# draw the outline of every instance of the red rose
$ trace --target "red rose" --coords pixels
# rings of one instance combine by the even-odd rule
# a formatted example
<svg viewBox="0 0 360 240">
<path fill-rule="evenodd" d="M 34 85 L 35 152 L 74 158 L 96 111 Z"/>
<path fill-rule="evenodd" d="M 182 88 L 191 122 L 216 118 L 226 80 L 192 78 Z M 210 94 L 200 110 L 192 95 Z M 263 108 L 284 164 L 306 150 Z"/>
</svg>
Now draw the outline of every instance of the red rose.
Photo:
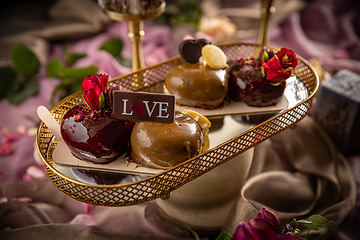
<svg viewBox="0 0 360 240">
<path fill-rule="evenodd" d="M 286 48 L 282 48 L 279 52 L 276 53 L 274 57 L 270 59 L 266 62 L 262 61 L 261 64 L 264 70 L 267 79 L 272 82 L 280 82 L 290 77 L 292 73 L 292 69 L 296 67 L 298 62 L 295 53 L 291 50 Z"/>
<path fill-rule="evenodd" d="M 91 109 L 95 110 L 106 107 L 105 98 L 105 94 L 108 82 L 108 76 L 104 74 L 95 74 L 87 77 L 83 80 L 82 85 L 81 91 L 85 100 L 87 104 Z"/>
</svg>

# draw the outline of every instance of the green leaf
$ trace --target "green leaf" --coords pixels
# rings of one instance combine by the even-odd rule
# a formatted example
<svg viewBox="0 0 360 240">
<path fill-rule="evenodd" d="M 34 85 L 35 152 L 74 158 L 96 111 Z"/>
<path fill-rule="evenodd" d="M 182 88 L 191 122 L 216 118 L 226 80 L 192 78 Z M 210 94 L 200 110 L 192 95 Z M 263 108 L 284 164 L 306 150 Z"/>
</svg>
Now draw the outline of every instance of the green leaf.
<svg viewBox="0 0 360 240">
<path fill-rule="evenodd" d="M 105 98 L 104 93 L 101 93 L 100 97 L 99 95 L 99 106 L 100 110 L 101 108 L 105 108 L 106 106 L 106 102 Z"/>
<path fill-rule="evenodd" d="M 269 60 L 269 56 L 267 52 L 265 51 L 263 51 L 262 61 L 267 62 Z"/>
<path fill-rule="evenodd" d="M 64 68 L 59 71 L 59 74 L 60 78 L 65 79 L 75 79 L 83 81 L 82 80 L 87 76 L 95 74 L 98 70 L 98 68 L 93 66 L 88 66 L 90 67 L 82 68 Z"/>
<path fill-rule="evenodd" d="M 307 220 L 297 220 L 296 223 L 299 224 L 312 224 L 312 222 Z"/>
<path fill-rule="evenodd" d="M 296 219 L 295 218 L 288 224 L 292 227 L 291 228 L 295 229 L 296 225 Z"/>
<path fill-rule="evenodd" d="M 67 91 L 65 89 L 65 84 L 63 83 L 61 83 L 57 85 L 54 89 L 51 97 L 50 102 L 51 107 L 53 107 L 55 104 L 55 97 L 58 92 L 63 92 Z M 62 96 L 59 97 L 62 98 Z"/>
<path fill-rule="evenodd" d="M 270 85 L 275 86 L 275 87 L 281 85 L 281 82 L 270 82 Z"/>
<path fill-rule="evenodd" d="M 16 78 L 16 74 L 13 70 L 12 68 L 6 67 L 0 67 L 0 99 L 5 98 L 11 94 L 18 89 L 19 85 L 19 83 Z"/>
<path fill-rule="evenodd" d="M 228 232 L 224 232 L 220 234 L 216 239 L 217 240 L 231 240 L 232 237 Z"/>
<path fill-rule="evenodd" d="M 110 53 L 114 57 L 122 55 L 121 54 L 121 52 L 123 48 L 123 41 L 119 38 L 113 38 L 108 40 L 102 45 L 102 47 L 100 49 L 104 50 Z"/>
<path fill-rule="evenodd" d="M 304 220 L 300 220 L 296 221 L 297 224 L 301 224 L 308 228 L 308 229 L 317 231 L 318 229 L 319 231 L 319 227 L 315 224 L 310 221 Z"/>
<path fill-rule="evenodd" d="M 80 59 L 86 57 L 86 54 L 75 54 L 71 53 L 68 51 L 66 51 L 65 56 L 65 60 L 67 64 L 72 64 L 79 60 Z"/>
<path fill-rule="evenodd" d="M 264 67 L 260 67 L 261 74 L 264 76 L 266 76 L 265 72 Z"/>
<path fill-rule="evenodd" d="M 8 97 L 9 101 L 14 104 L 18 104 L 22 102 L 28 98 L 38 93 L 39 89 L 39 85 L 33 82 L 25 82 L 23 83 L 22 83 L 19 90 L 13 93 L 9 96 Z"/>
<path fill-rule="evenodd" d="M 131 59 L 123 58 L 121 57 L 119 61 L 120 64 L 125 67 L 131 68 L 132 66 L 132 61 Z"/>
<path fill-rule="evenodd" d="M 172 15 L 176 15 L 180 13 L 180 11 L 178 7 L 175 5 L 170 3 L 166 5 L 166 8 L 164 13 L 167 14 Z"/>
<path fill-rule="evenodd" d="M 200 240 L 200 238 L 196 232 L 190 229 L 188 229 L 193 235 L 194 236 L 196 240 Z"/>
<path fill-rule="evenodd" d="M 35 54 L 26 47 L 23 43 L 18 43 L 20 44 L 15 45 L 12 51 L 11 56 L 13 64 L 14 69 L 16 73 L 24 77 L 31 78 L 35 76 L 38 72 L 39 66 L 40 68 L 40 63 L 38 59 Z"/>
<path fill-rule="evenodd" d="M 313 223 L 314 223 L 319 226 L 326 227 L 331 227 L 335 225 L 335 222 L 327 220 L 327 219 L 319 215 L 313 215 L 311 216 L 310 216 L 309 220 Z"/>
<path fill-rule="evenodd" d="M 64 64 L 59 60 L 54 60 L 50 62 L 47 67 L 47 73 L 49 77 L 59 78 L 60 77 L 59 74 L 60 70 L 64 68 Z"/>
<path fill-rule="evenodd" d="M 70 95 L 81 90 L 82 82 L 83 80 L 78 79 L 74 79 L 74 80 L 67 84 L 67 95 Z"/>
<path fill-rule="evenodd" d="M 309 217 L 309 220 L 313 223 L 318 224 L 322 224 L 327 222 L 328 220 L 325 218 L 319 215 L 313 215 Z"/>
</svg>

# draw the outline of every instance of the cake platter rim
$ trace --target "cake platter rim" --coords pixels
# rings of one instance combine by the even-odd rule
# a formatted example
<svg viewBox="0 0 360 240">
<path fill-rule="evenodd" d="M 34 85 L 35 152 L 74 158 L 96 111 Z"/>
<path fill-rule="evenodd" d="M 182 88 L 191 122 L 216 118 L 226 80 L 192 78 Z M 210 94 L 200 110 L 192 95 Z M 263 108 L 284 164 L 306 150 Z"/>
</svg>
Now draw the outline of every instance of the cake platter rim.
<svg viewBox="0 0 360 240">
<path fill-rule="evenodd" d="M 48 161 L 49 148 L 44 150 L 43 146 L 52 134 L 43 122 L 40 122 L 36 137 L 36 146 L 41 158 L 44 163 L 49 177 L 53 184 L 66 194 L 80 201 L 95 205 L 110 206 L 124 206 L 137 204 L 153 200 L 159 198 L 166 199 L 170 196 L 170 192 L 180 187 L 190 181 L 200 176 L 235 157 L 245 151 L 255 146 L 276 134 L 290 127 L 293 127 L 306 116 L 310 108 L 314 97 L 319 88 L 319 77 L 314 67 L 305 59 L 297 54 L 299 62 L 302 62 L 306 68 L 310 70 L 314 79 L 314 85 L 311 92 L 307 98 L 298 103 L 294 106 L 287 109 L 259 124 L 215 147 L 199 155 L 160 173 L 135 182 L 115 185 L 97 185 L 85 183 L 71 178 L 63 174 L 53 167 L 52 163 Z M 89 197 L 86 190 L 100 189 L 101 194 L 105 191 L 112 189 L 115 193 L 119 188 L 122 192 L 128 188 L 133 189 L 139 188 L 140 185 L 140 189 L 150 190 L 148 197 L 140 196 L 139 199 L 129 198 L 131 200 L 107 201 L 100 197 Z M 195 162 L 204 162 L 209 154 L 224 151 L 224 148 L 245 136 L 252 138 L 253 143 L 250 142 L 250 146 L 245 146 L 236 153 L 226 157 L 225 161 L 216 162 L 211 166 L 202 170 L 202 165 Z M 254 137 L 255 130 L 263 131 L 269 128 L 268 123 L 274 122 L 281 116 L 288 114 L 295 111 L 296 116 L 294 121 L 269 134 L 270 135 L 260 136 L 260 138 Z M 144 72 L 157 66 L 163 65 L 173 61 L 179 61 L 181 57 L 177 56 L 160 63 L 111 79 L 111 83 L 127 77 L 132 77 Z M 50 111 L 53 115 L 57 114 L 57 108 L 66 102 L 80 96 L 80 91 L 65 98 L 55 105 Z M 240 46 L 251 46 L 256 48 L 263 47 L 259 44 L 237 43 L 226 43 L 218 46 L 223 47 L 239 45 Z M 179 174 L 176 169 L 181 169 L 179 177 L 173 174 Z M 266 46 L 273 49 L 279 49 L 272 46 Z M 75 188 L 80 188 L 80 190 L 72 190 Z M 196 166 L 195 170 L 190 166 Z M 298 110 L 299 107 L 306 108 Z M 296 114 L 300 110 L 301 114 Z M 190 168 L 189 172 L 185 171 Z M 291 119 L 293 114 L 291 113 Z"/>
</svg>

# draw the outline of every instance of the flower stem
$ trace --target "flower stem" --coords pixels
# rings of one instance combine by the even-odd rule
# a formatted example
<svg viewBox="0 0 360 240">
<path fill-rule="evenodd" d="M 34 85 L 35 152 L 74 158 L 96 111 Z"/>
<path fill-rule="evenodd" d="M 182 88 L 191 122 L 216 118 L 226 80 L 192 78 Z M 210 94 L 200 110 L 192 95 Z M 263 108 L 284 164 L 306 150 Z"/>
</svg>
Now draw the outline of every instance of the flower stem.
<svg viewBox="0 0 360 240">
<path fill-rule="evenodd" d="M 305 239 L 307 239 L 307 237 L 310 232 L 311 231 L 314 224 L 313 222 L 312 224 L 305 236 Z"/>
</svg>

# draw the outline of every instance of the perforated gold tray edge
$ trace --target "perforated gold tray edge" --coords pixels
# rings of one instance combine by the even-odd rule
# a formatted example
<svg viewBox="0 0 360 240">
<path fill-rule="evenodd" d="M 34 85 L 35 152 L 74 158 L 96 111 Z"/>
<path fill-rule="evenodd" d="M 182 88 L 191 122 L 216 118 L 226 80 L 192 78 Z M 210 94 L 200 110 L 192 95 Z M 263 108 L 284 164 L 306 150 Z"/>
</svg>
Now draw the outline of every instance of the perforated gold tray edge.
<svg viewBox="0 0 360 240">
<path fill-rule="evenodd" d="M 307 80 L 306 85 L 310 94 L 308 98 L 294 106 L 237 136 L 214 148 L 160 174 L 132 183 L 117 185 L 93 185 L 80 182 L 70 178 L 57 171 L 48 160 L 47 154 L 54 149 L 48 149 L 48 145 L 53 135 L 43 122 L 40 123 L 37 134 L 36 140 L 36 144 L 41 157 L 45 165 L 49 178 L 57 188 L 66 194 L 79 201 L 95 205 L 110 206 L 125 206 L 138 204 L 159 198 L 166 199 L 170 196 L 170 192 L 176 189 L 200 176 L 235 157 L 269 138 L 274 135 L 283 131 L 290 127 L 294 127 L 298 122 L 306 116 L 312 104 L 312 101 L 319 87 L 319 78 L 314 68 L 304 59 L 298 55 L 299 62 L 303 64 L 302 68 L 304 68 L 311 72 Z M 112 79 L 111 83 L 136 76 L 138 78 L 148 70 L 167 64 L 181 61 L 180 57 L 175 57 L 155 65 Z M 62 116 L 58 116 L 58 107 L 72 99 L 81 96 L 79 92 L 60 101 L 51 111 L 55 118 L 60 121 Z M 246 46 L 259 48 L 259 45 L 251 44 L 226 44 L 220 46 L 224 48 L 234 46 Z M 138 90 L 146 86 L 146 83 L 135 83 L 131 83 L 132 90 Z"/>
</svg>

